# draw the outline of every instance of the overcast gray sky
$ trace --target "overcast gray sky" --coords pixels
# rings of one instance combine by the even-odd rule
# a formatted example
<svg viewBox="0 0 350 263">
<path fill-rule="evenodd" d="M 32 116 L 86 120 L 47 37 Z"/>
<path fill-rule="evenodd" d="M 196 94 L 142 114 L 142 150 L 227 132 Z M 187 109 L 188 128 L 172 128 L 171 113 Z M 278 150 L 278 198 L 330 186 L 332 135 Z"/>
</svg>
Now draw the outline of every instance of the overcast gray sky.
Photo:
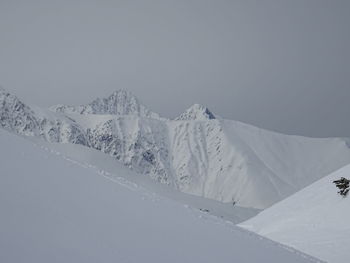
<svg viewBox="0 0 350 263">
<path fill-rule="evenodd" d="M 164 116 L 174 117 L 194 103 L 204 104 L 214 112 L 226 118 L 239 120 L 265 128 L 287 133 L 314 136 L 350 136 L 350 1 L 324 0 L 241 0 L 146 0 L 135 1 L 127 0 L 59 0 L 0 0 L 0 85 L 19 96 L 29 103 L 45 106 L 59 103 L 76 104 L 86 103 L 96 97 L 104 97 L 118 88 L 129 89 L 143 101 L 148 107 Z"/>
</svg>

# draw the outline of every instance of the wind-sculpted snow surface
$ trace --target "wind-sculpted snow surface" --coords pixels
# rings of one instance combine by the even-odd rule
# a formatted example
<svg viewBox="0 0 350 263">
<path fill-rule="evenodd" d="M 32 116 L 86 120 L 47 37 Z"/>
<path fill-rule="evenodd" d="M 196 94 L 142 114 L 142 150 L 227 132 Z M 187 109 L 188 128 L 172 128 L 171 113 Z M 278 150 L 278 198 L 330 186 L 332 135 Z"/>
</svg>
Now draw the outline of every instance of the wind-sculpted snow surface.
<svg viewBox="0 0 350 263">
<path fill-rule="evenodd" d="M 343 197 L 337 193 L 339 191 L 332 182 L 343 177 L 350 178 L 350 164 L 327 176 L 280 202 L 262 212 L 255 217 L 245 222 L 241 223 L 242 227 L 297 249 L 326 261 L 334 263 L 342 263 L 349 261 L 350 235 L 350 201 L 349 197 Z"/>
<path fill-rule="evenodd" d="M 316 259 L 243 230 L 233 225 L 178 203 L 156 195 L 141 188 L 136 184 L 117 178 L 111 181 L 93 167 L 79 164 L 67 160 L 60 154 L 43 150 L 29 141 L 0 130 L 0 158 L 1 162 L 0 183 L 0 262 L 32 263 L 57 262 L 170 262 L 222 262 L 273 262 L 295 263 L 318 262 Z M 130 172 L 121 167 L 116 173 Z"/>
<path fill-rule="evenodd" d="M 277 202 L 350 162 L 350 150 L 348 141 L 340 138 L 318 139 L 284 135 L 264 130 L 238 122 L 218 118 L 205 107 L 195 104 L 174 120 L 166 120 L 151 112 L 127 91 L 117 91 L 105 99 L 98 99 L 88 105 L 78 106 L 55 106 L 52 111 L 30 108 L 3 90 L 0 94 L 0 125 L 6 129 L 22 135 L 37 136 L 51 142 L 61 142 L 85 145 L 101 151 L 111 156 L 136 172 L 149 176 L 157 181 L 171 186 L 183 192 L 241 206 L 263 209 Z"/>
</svg>

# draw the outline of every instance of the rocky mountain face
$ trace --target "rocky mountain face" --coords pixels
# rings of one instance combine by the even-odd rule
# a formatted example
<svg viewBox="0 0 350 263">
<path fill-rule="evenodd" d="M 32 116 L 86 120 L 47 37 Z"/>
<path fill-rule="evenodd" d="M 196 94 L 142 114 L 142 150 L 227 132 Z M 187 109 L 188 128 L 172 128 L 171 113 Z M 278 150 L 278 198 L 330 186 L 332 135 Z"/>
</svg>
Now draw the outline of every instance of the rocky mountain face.
<svg viewBox="0 0 350 263">
<path fill-rule="evenodd" d="M 159 118 L 158 114 L 150 111 L 150 110 L 140 103 L 138 99 L 134 95 L 127 91 L 123 90 L 118 90 L 106 98 L 98 98 L 86 105 L 74 106 L 58 105 L 51 107 L 51 111 L 62 113 L 93 114 L 98 114 L 121 115 L 135 115 L 141 117 L 155 118 Z"/>
<path fill-rule="evenodd" d="M 80 126 L 76 124 L 74 120 L 69 119 L 64 116 L 56 116 L 53 114 L 45 114 L 45 111 L 36 112 L 17 98 L 16 96 L 12 95 L 2 88 L 0 90 L 0 127 L 20 135 L 27 136 L 35 136 L 43 138 L 49 142 L 82 144 L 83 145 L 90 146 L 85 133 Z"/>
<path fill-rule="evenodd" d="M 140 118 L 133 116 L 121 116 L 114 117 L 96 126 L 87 129 L 90 143 L 93 148 L 100 150 L 116 158 L 130 168 L 141 174 L 147 174 L 157 181 L 167 184 L 172 184 L 172 179 L 169 158 L 169 154 L 167 131 L 167 127 L 165 123 L 156 119 L 144 118 Z"/>
<path fill-rule="evenodd" d="M 264 130 L 238 122 L 218 118 L 205 107 L 195 104 L 174 120 L 165 119 L 147 109 L 131 93 L 124 91 L 117 91 L 105 99 L 96 99 L 90 104 L 78 106 L 54 106 L 50 111 L 28 107 L 14 96 L 3 90 L 0 93 L 0 125 L 4 128 L 21 135 L 40 137 L 50 142 L 57 142 L 79 144 L 94 148 L 112 156 L 117 160 L 138 173 L 149 176 L 157 181 L 171 186 L 184 192 L 246 207 L 265 208 L 297 191 L 342 166 L 350 162 L 350 150 L 346 140 L 337 138 L 317 139 L 284 135 Z"/>
</svg>

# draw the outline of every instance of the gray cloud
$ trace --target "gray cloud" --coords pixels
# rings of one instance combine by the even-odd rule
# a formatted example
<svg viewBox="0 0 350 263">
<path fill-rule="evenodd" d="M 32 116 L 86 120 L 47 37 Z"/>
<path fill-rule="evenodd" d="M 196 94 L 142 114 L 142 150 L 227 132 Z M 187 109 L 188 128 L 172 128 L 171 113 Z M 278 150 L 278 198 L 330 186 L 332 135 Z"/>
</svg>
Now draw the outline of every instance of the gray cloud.
<svg viewBox="0 0 350 263">
<path fill-rule="evenodd" d="M 204 103 L 214 112 L 226 118 L 240 120 L 265 128 L 287 133 L 314 136 L 350 136 L 350 50 L 350 1 L 303 0 L 287 1 L 268 0 L 260 1 L 199 0 L 97 1 L 2 0 L 0 6 L 0 84 L 30 103 L 46 106 L 58 103 L 75 104 L 85 103 L 98 96 L 105 96 L 119 88 L 129 89 L 153 110 L 169 117 L 176 116 L 193 103 Z"/>
</svg>

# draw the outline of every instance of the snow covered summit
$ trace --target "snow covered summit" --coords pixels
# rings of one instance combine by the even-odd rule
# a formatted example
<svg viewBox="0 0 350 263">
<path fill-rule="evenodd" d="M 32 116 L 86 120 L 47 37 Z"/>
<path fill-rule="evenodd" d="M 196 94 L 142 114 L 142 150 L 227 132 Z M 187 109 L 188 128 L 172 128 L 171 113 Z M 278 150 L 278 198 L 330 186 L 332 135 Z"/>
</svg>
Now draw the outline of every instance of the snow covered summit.
<svg viewBox="0 0 350 263">
<path fill-rule="evenodd" d="M 134 115 L 142 117 L 155 118 L 159 118 L 158 114 L 150 111 L 147 107 L 140 103 L 136 96 L 134 96 L 131 92 L 124 90 L 117 90 L 110 95 L 106 98 L 98 98 L 94 100 L 90 103 L 86 105 L 74 106 L 58 105 L 51 107 L 52 111 L 63 113 L 92 114 L 99 114 L 122 115 Z"/>
<path fill-rule="evenodd" d="M 216 119 L 215 115 L 206 107 L 202 105 L 198 104 L 194 104 L 178 117 L 174 120 L 187 120 L 185 121 L 194 120 L 209 120 Z"/>
</svg>

